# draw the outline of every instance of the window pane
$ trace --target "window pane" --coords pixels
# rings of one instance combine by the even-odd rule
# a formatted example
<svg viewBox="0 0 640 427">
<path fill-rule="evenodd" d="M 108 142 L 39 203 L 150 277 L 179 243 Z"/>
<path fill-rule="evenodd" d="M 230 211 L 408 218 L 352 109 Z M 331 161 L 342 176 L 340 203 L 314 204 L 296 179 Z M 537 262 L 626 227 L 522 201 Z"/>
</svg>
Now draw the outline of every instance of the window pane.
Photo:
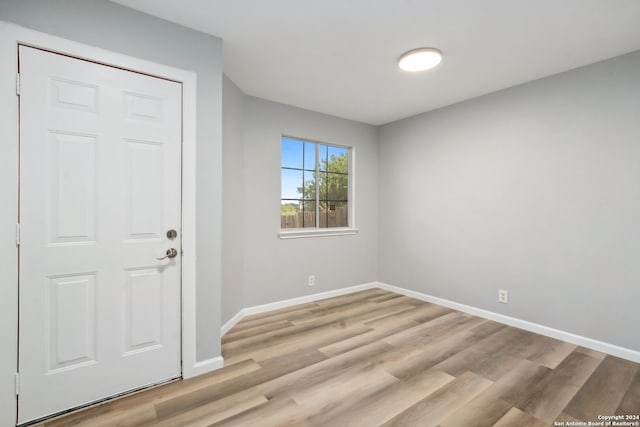
<svg viewBox="0 0 640 427">
<path fill-rule="evenodd" d="M 303 169 L 303 142 L 298 140 L 293 139 L 286 137 L 282 137 L 281 142 L 281 166 L 284 167 Z"/>
<path fill-rule="evenodd" d="M 303 171 L 299 170 L 281 169 L 281 199 L 300 199 L 302 194 L 301 193 L 303 181 Z"/>
<path fill-rule="evenodd" d="M 348 227 L 348 202 L 320 202 L 320 228 L 343 227 Z"/>
<path fill-rule="evenodd" d="M 316 143 L 306 142 L 304 144 L 304 169 L 311 170 L 315 171 L 316 165 L 315 167 L 316 151 Z"/>
<path fill-rule="evenodd" d="M 302 203 L 303 209 L 302 219 L 300 226 L 306 228 L 316 228 L 316 202 L 312 202 L 306 201 Z"/>
<path fill-rule="evenodd" d="M 347 148 L 332 146 L 328 146 L 328 157 L 327 170 L 330 172 L 335 172 L 348 173 L 348 150 Z"/>
<path fill-rule="evenodd" d="M 344 201 L 348 200 L 348 175 L 339 174 L 333 173 L 327 173 L 326 177 L 327 185 L 327 195 L 326 200 L 339 201 Z"/>
<path fill-rule="evenodd" d="M 319 175 L 319 179 L 320 179 L 318 187 L 319 192 L 318 196 L 319 200 L 326 200 L 328 199 L 328 195 L 329 175 L 325 172 L 320 172 Z"/>
<path fill-rule="evenodd" d="M 315 172 L 308 171 L 304 171 L 304 191 L 301 197 L 306 200 L 311 200 L 316 201 L 316 189 L 315 176 Z"/>
<path fill-rule="evenodd" d="M 322 171 L 327 171 L 328 147 L 327 145 L 319 144 L 319 170 Z"/>
<path fill-rule="evenodd" d="M 301 206 L 300 202 L 294 201 L 281 201 L 281 228 L 298 228 L 302 227 L 301 218 L 300 211 L 301 213 Z"/>
</svg>

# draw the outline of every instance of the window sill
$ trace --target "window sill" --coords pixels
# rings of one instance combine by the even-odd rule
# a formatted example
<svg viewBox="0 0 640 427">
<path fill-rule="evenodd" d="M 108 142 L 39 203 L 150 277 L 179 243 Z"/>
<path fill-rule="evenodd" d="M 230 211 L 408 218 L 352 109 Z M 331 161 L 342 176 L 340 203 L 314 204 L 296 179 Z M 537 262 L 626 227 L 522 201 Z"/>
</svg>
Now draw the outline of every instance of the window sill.
<svg viewBox="0 0 640 427">
<path fill-rule="evenodd" d="M 346 227 L 342 228 L 312 229 L 301 229 L 281 230 L 277 236 L 281 239 L 291 239 L 315 237 L 340 236 L 357 234 L 359 230 L 357 228 Z"/>
</svg>

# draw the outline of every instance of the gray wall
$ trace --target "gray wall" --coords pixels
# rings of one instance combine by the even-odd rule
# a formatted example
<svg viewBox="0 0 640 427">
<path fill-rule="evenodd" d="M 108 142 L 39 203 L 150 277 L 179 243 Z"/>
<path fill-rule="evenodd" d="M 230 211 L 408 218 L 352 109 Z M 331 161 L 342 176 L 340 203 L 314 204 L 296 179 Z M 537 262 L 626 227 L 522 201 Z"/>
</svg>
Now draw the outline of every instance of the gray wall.
<svg viewBox="0 0 640 427">
<path fill-rule="evenodd" d="M 163 64 L 196 72 L 198 76 L 197 91 L 197 249 L 198 253 L 197 274 L 197 359 L 202 360 L 217 356 L 220 351 L 221 216 L 221 162 L 222 44 L 221 40 L 115 4 L 104 0 L 1 0 L 0 5 L 0 20 L 13 22 L 26 27 L 98 47 Z"/>
<path fill-rule="evenodd" d="M 378 213 L 377 180 L 378 151 L 376 129 L 371 126 L 247 96 L 239 97 L 240 92 L 230 80 L 224 80 L 224 192 L 223 277 L 223 321 L 227 320 L 242 308 L 375 281 L 377 277 Z M 357 235 L 282 240 L 277 237 L 280 227 L 280 139 L 282 134 L 297 136 L 319 141 L 352 146 L 355 151 L 356 219 Z M 307 287 L 308 274 L 316 275 L 316 287 Z"/>
<path fill-rule="evenodd" d="M 223 241 L 222 262 L 222 318 L 226 321 L 246 306 L 243 302 L 244 240 L 244 143 L 243 136 L 245 95 L 231 80 L 223 76 L 223 157 L 224 161 L 222 166 L 223 178 L 222 218 L 223 222 L 222 237 Z"/>
<path fill-rule="evenodd" d="M 561 74 L 383 126 L 380 130 L 380 217 L 379 276 L 381 281 L 640 351 L 637 316 L 640 287 L 640 53 L 635 53 Z M 510 305 L 497 303 L 497 291 L 501 288 L 510 291 Z"/>
</svg>

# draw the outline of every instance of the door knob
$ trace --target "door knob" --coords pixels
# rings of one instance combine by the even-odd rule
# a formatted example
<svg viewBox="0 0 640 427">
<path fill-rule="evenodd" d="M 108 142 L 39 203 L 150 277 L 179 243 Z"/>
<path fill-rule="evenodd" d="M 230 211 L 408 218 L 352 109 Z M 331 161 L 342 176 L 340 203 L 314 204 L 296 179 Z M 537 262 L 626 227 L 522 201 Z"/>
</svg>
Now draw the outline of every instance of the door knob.
<svg viewBox="0 0 640 427">
<path fill-rule="evenodd" d="M 157 260 L 162 260 L 168 258 L 174 258 L 177 256 L 178 252 L 175 248 L 169 248 L 171 249 L 167 249 L 165 256 L 161 257 L 158 257 Z"/>
</svg>

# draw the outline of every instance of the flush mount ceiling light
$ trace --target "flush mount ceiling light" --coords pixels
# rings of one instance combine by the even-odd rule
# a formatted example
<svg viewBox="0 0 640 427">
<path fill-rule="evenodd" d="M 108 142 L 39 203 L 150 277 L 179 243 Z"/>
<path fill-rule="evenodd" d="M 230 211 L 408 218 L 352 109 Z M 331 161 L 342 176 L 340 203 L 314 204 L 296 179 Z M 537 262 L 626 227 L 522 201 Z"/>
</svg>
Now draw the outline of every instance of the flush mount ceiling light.
<svg viewBox="0 0 640 427">
<path fill-rule="evenodd" d="M 442 53 L 440 50 L 433 48 L 418 48 L 404 53 L 398 60 L 398 65 L 402 70 L 412 72 L 424 71 L 432 68 L 438 65 L 442 59 Z"/>
</svg>

